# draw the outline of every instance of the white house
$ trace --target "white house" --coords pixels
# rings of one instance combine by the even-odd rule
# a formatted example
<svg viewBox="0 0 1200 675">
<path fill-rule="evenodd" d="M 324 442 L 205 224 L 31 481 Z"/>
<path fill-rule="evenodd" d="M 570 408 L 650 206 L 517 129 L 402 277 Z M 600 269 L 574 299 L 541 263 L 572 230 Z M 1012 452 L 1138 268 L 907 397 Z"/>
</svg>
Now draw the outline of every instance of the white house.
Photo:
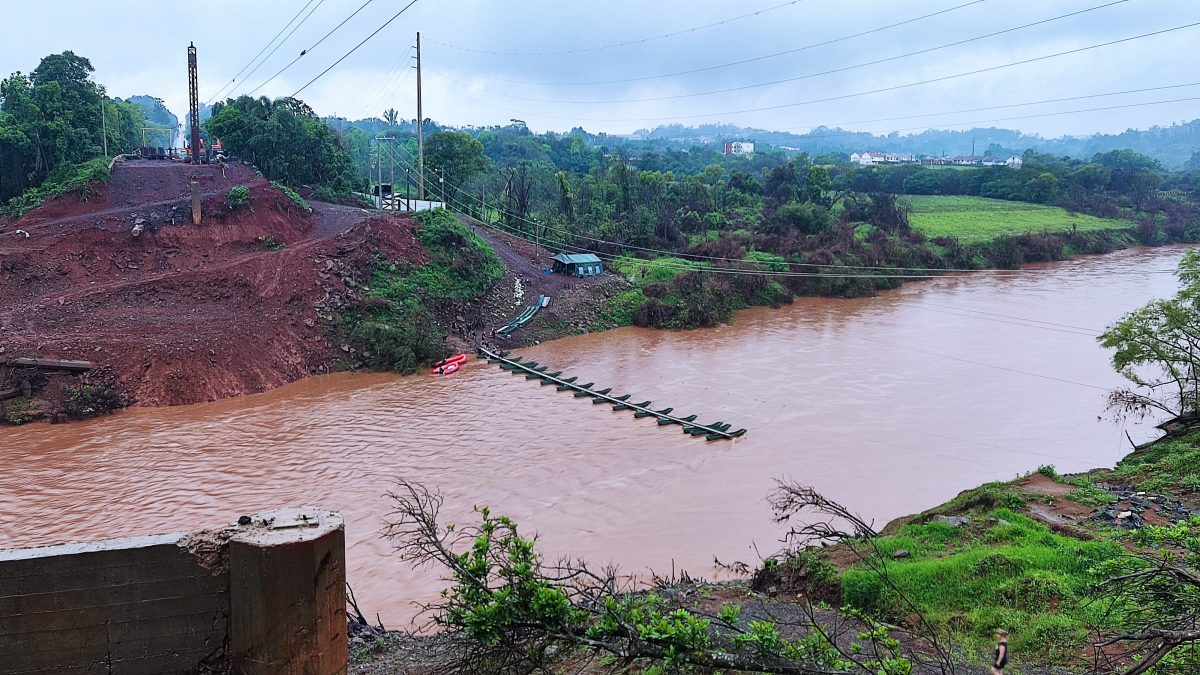
<svg viewBox="0 0 1200 675">
<path fill-rule="evenodd" d="M 724 154 L 728 156 L 731 155 L 750 155 L 754 153 L 754 142 L 726 142 L 724 148 Z"/>
<path fill-rule="evenodd" d="M 876 152 L 865 152 L 857 153 L 851 154 L 850 159 L 852 163 L 864 166 L 872 166 L 882 164 L 887 161 L 885 153 Z"/>
<path fill-rule="evenodd" d="M 1005 160 L 1004 164 L 1010 168 L 1016 169 L 1020 169 L 1023 164 L 1023 157 L 1015 155 Z"/>
</svg>

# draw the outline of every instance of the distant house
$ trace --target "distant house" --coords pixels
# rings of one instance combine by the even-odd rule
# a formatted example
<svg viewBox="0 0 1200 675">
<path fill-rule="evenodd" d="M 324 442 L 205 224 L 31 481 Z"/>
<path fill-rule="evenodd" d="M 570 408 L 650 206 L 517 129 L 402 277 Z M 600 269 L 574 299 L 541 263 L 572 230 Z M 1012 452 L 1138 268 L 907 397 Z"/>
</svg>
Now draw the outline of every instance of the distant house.
<svg viewBox="0 0 1200 675">
<path fill-rule="evenodd" d="M 754 142 L 727 142 L 724 146 L 724 153 L 726 156 L 739 155 L 750 155 L 754 153 Z"/>
<path fill-rule="evenodd" d="M 873 166 L 885 163 L 886 159 L 886 154 L 879 152 L 857 152 L 851 154 L 850 159 L 852 163 L 864 166 Z"/>
<path fill-rule="evenodd" d="M 957 156 L 952 159 L 952 163 L 956 165 L 963 165 L 967 166 L 974 165 L 982 165 L 985 158 L 980 156 Z"/>
<path fill-rule="evenodd" d="M 578 277 L 586 277 L 597 276 L 603 273 L 603 266 L 599 258 L 593 254 L 571 254 L 561 253 L 552 257 L 552 271 L 557 274 L 563 274 Z"/>
<path fill-rule="evenodd" d="M 1003 162 L 1007 166 L 1014 169 L 1020 169 L 1023 164 L 1023 159 L 1021 156 L 1013 155 Z"/>
<path fill-rule="evenodd" d="M 994 156 L 988 155 L 990 156 L 985 156 L 981 162 L 982 166 L 1003 166 L 1005 163 L 1005 159 L 1000 157 Z"/>
<path fill-rule="evenodd" d="M 851 163 L 863 166 L 874 166 L 884 164 L 897 164 L 916 163 L 916 156 L 909 154 L 874 152 L 858 152 L 850 154 L 850 159 Z"/>
</svg>

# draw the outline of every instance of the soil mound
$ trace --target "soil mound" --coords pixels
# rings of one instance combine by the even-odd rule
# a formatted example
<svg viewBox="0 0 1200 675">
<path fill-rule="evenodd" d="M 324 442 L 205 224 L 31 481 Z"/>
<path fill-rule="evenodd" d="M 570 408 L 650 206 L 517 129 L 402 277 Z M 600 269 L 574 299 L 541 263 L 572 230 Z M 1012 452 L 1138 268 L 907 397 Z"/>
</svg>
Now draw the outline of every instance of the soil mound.
<svg viewBox="0 0 1200 675">
<path fill-rule="evenodd" d="M 336 310 L 359 300 L 362 285 L 378 255 L 420 263 L 427 259 L 410 219 L 375 215 L 358 208 L 316 204 L 309 213 L 242 165 L 215 167 L 135 160 L 115 169 L 112 179 L 86 202 L 66 196 L 27 214 L 0 236 L 0 361 L 16 356 L 88 360 L 115 373 L 120 386 L 137 405 L 176 405 L 260 391 L 336 367 L 344 351 L 326 338 L 322 328 Z M 203 186 L 203 222 L 192 226 L 189 183 L 195 180 Z M 246 184 L 251 190 L 250 204 L 232 211 L 225 202 L 230 187 Z"/>
</svg>

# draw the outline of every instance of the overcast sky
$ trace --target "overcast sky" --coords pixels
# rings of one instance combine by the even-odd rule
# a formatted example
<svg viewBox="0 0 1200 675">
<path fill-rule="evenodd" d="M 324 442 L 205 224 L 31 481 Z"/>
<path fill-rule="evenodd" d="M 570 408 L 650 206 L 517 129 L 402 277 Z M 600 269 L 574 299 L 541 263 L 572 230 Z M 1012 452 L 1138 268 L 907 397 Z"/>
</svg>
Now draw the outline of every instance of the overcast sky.
<svg viewBox="0 0 1200 675">
<path fill-rule="evenodd" d="M 390 106 L 409 119 L 416 116 L 412 47 L 417 30 L 422 33 L 425 116 L 443 123 L 485 125 L 523 119 L 535 130 L 584 129 L 622 134 L 675 121 L 690 125 L 711 122 L 802 132 L 821 124 L 866 131 L 911 133 L 927 127 L 1001 126 L 1049 136 L 1119 131 L 1200 118 L 1200 100 L 1040 117 L 1046 113 L 1200 97 L 1200 86 L 968 112 L 959 111 L 1200 82 L 1200 26 L 1010 67 L 867 95 L 856 94 L 955 75 L 1200 22 L 1199 0 L 760 0 L 516 0 L 421 0 L 358 50 L 299 95 L 321 114 L 356 118 L 376 116 Z M 308 18 L 252 75 L 249 68 L 226 93 L 244 94 L 260 85 L 363 4 L 364 0 L 200 0 L 191 2 L 52 0 L 4 4 L 5 34 L 0 43 L 0 74 L 32 70 L 43 55 L 69 49 L 92 60 L 96 78 L 114 97 L 147 94 L 161 97 L 181 119 L 187 108 L 186 49 L 189 39 L 198 45 L 201 100 L 213 98 L 303 7 Z M 272 96 L 291 95 L 406 5 L 409 0 L 372 0 L 358 15 L 257 93 Z M 1097 7 L 1077 15 L 913 56 L 894 57 Z M 938 12 L 943 13 L 859 37 L 842 38 Z M 845 69 L 884 58 L 887 62 Z"/>
</svg>

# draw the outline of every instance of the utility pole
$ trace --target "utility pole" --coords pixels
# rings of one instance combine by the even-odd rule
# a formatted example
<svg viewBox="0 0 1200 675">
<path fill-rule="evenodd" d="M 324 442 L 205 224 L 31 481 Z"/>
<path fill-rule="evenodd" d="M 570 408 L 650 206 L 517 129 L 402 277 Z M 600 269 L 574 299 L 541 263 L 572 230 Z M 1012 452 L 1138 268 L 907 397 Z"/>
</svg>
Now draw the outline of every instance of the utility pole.
<svg viewBox="0 0 1200 675">
<path fill-rule="evenodd" d="M 381 141 L 377 138 L 376 150 L 377 182 L 376 189 L 378 196 L 378 207 L 383 210 L 382 170 L 382 148 Z"/>
<path fill-rule="evenodd" d="M 107 139 L 107 135 L 105 102 L 101 100 L 100 104 L 102 115 L 103 150 L 106 159 L 109 157 Z"/>
<path fill-rule="evenodd" d="M 199 153 L 200 137 L 199 105 L 198 88 L 197 61 L 197 52 L 194 42 L 189 44 L 188 50 L 189 104 L 191 145 L 191 163 L 200 164 L 202 160 Z"/>
<path fill-rule="evenodd" d="M 418 164 L 417 168 L 418 178 L 418 199 L 425 200 L 424 173 L 423 126 L 422 88 L 421 65 L 421 53 L 420 32 L 416 33 L 416 66 L 417 76 L 416 80 L 417 92 L 417 122 Z"/>
</svg>

